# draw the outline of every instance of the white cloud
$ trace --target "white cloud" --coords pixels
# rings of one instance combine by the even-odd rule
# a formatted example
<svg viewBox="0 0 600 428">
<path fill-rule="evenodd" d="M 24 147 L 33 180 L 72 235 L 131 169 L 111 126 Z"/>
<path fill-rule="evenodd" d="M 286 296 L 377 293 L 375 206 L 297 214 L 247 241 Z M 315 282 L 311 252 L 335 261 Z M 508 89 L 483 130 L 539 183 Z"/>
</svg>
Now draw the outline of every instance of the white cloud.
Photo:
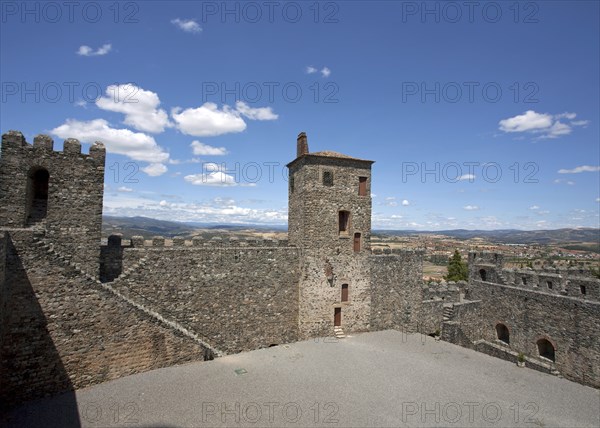
<svg viewBox="0 0 600 428">
<path fill-rule="evenodd" d="M 176 123 L 177 128 L 186 134 L 200 137 L 209 136 L 216 136 L 229 133 L 235 133 L 244 131 L 247 125 L 241 116 L 244 116 L 252 120 L 274 120 L 278 118 L 278 115 L 274 113 L 270 107 L 256 108 L 249 107 L 245 102 L 237 101 L 235 110 L 226 105 L 221 109 L 214 103 L 208 102 L 197 108 L 191 108 L 183 110 L 179 107 L 173 108 L 171 112 L 172 117 Z"/>
<path fill-rule="evenodd" d="M 585 126 L 589 124 L 589 120 L 580 120 L 578 121 L 572 121 L 570 124 L 574 126 Z"/>
<path fill-rule="evenodd" d="M 471 174 L 464 174 L 459 177 L 458 176 L 458 181 L 466 181 L 473 182 L 476 177 L 475 175 Z"/>
<path fill-rule="evenodd" d="M 215 156 L 219 156 L 228 154 L 227 148 L 223 147 L 215 147 L 199 142 L 201 141 L 194 140 L 190 145 L 192 148 L 194 156 L 195 155 Z"/>
<path fill-rule="evenodd" d="M 109 215 L 136 216 L 143 215 L 148 217 L 173 221 L 185 221 L 210 222 L 224 224 L 271 224 L 284 225 L 287 220 L 287 209 L 256 209 L 237 205 L 235 201 L 225 198 L 220 202 L 218 198 L 200 203 L 193 203 L 170 201 L 166 199 L 155 200 L 131 196 L 126 194 L 109 194 L 104 200 L 104 213 Z"/>
<path fill-rule="evenodd" d="M 98 141 L 103 142 L 109 152 L 124 155 L 136 160 L 158 163 L 168 161 L 169 155 L 156 142 L 153 137 L 142 133 L 137 133 L 127 129 L 119 129 L 111 128 L 107 121 L 103 119 L 96 119 L 89 121 L 80 121 L 73 119 L 67 119 L 65 123 L 51 130 L 51 133 L 61 138 L 76 138 L 85 143 L 91 143 Z"/>
<path fill-rule="evenodd" d="M 242 115 L 246 117 L 251 120 L 276 120 L 279 116 L 273 112 L 271 107 L 253 108 L 249 107 L 245 102 L 241 101 L 236 101 L 236 110 Z"/>
<path fill-rule="evenodd" d="M 133 192 L 133 189 L 125 186 L 122 186 L 117 189 L 118 192 Z"/>
<path fill-rule="evenodd" d="M 500 130 L 507 132 L 522 132 L 543 129 L 549 128 L 552 124 L 552 116 L 548 114 L 541 114 L 531 110 L 528 110 L 524 114 L 499 121 Z"/>
<path fill-rule="evenodd" d="M 177 18 L 172 20 L 171 19 L 171 23 L 175 25 L 179 28 L 185 32 L 192 33 L 198 33 L 202 31 L 202 29 L 198 23 L 192 19 L 183 19 Z"/>
<path fill-rule="evenodd" d="M 465 210 L 470 211 L 479 210 L 479 207 L 475 205 L 467 205 L 462 208 Z"/>
<path fill-rule="evenodd" d="M 186 109 L 182 111 L 180 107 L 173 108 L 171 114 L 179 130 L 186 134 L 200 137 L 209 136 L 215 136 L 224 134 L 241 132 L 246 129 L 246 124 L 237 111 L 233 110 L 225 105 L 221 111 L 215 103 L 207 102 L 200 107 Z"/>
<path fill-rule="evenodd" d="M 405 198 L 402 202 L 402 206 L 409 206 L 410 204 L 411 203 L 407 200 Z"/>
<path fill-rule="evenodd" d="M 221 171 L 211 172 L 198 174 L 188 175 L 184 177 L 184 180 L 194 185 L 211 186 L 236 186 L 237 184 L 234 177 L 225 173 Z"/>
<path fill-rule="evenodd" d="M 77 52 L 76 53 L 81 56 L 102 56 L 108 54 L 112 49 L 112 45 L 110 44 L 105 44 L 101 46 L 101 47 L 94 51 L 94 49 L 89 46 L 85 45 L 80 46 Z"/>
<path fill-rule="evenodd" d="M 185 160 L 173 159 L 169 159 L 168 162 L 169 164 L 174 165 L 186 164 L 193 163 L 200 163 L 203 161 L 199 158 L 193 158 Z"/>
<path fill-rule="evenodd" d="M 165 127 L 170 126 L 167 113 L 162 109 L 157 109 L 160 104 L 160 99 L 156 93 L 142 89 L 132 84 L 125 84 L 121 85 L 111 85 L 106 88 L 106 96 L 100 98 L 96 101 L 96 105 L 101 109 L 125 114 L 125 119 L 123 123 L 141 131 L 155 133 L 160 133 L 164 131 Z"/>
<path fill-rule="evenodd" d="M 561 179 L 555 179 L 554 182 L 556 184 L 567 183 L 565 184 L 571 185 L 575 185 L 575 183 L 576 182 L 567 180 Z"/>
<path fill-rule="evenodd" d="M 565 113 L 559 114 L 555 116 L 557 120 L 558 119 L 562 119 L 563 118 L 571 120 L 576 118 L 576 113 L 572 113 L 566 112 Z"/>
<path fill-rule="evenodd" d="M 571 127 L 557 120 L 546 132 L 546 133 L 539 138 L 556 138 L 562 135 L 569 135 L 572 131 Z"/>
<path fill-rule="evenodd" d="M 553 115 L 545 113 L 538 113 L 532 110 L 529 110 L 524 113 L 507 119 L 499 121 L 499 129 L 508 133 L 520 133 L 525 132 L 533 134 L 539 134 L 538 139 L 553 139 L 561 136 L 571 134 L 573 126 L 585 126 L 590 122 L 586 120 L 572 121 L 577 117 L 576 113 L 571 113 L 567 112 L 559 114 Z M 561 119 L 569 121 L 569 123 L 561 122 Z"/>
<path fill-rule="evenodd" d="M 596 197 L 596 202 L 600 203 L 600 197 L 598 197 L 597 199 Z"/>
<path fill-rule="evenodd" d="M 326 78 L 330 76 L 331 75 L 331 71 L 328 67 L 324 66 L 320 71 L 318 68 L 311 66 L 307 66 L 305 70 L 306 74 L 313 74 L 319 72 L 320 72 L 323 77 Z"/>
<path fill-rule="evenodd" d="M 162 175 L 168 171 L 168 169 L 164 164 L 160 163 L 153 163 L 143 168 L 142 169 L 143 172 L 150 176 L 158 176 Z"/>
<path fill-rule="evenodd" d="M 561 169 L 557 172 L 563 174 L 570 174 L 586 172 L 599 172 L 600 170 L 600 166 L 591 166 L 586 165 L 582 166 L 579 166 L 572 169 Z"/>
<path fill-rule="evenodd" d="M 539 210 L 540 207 L 536 205 L 534 205 L 528 208 L 531 210 Z"/>
</svg>

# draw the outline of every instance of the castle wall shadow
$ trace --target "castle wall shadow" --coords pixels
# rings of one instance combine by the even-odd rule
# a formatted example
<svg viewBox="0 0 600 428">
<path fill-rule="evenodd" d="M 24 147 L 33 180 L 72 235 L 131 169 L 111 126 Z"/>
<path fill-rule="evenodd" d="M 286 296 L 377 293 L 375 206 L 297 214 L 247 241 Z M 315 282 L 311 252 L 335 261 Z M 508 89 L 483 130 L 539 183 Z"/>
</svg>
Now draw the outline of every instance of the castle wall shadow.
<svg viewBox="0 0 600 428">
<path fill-rule="evenodd" d="M 0 411 L 3 415 L 2 425 L 7 426 L 34 426 L 79 427 L 80 423 L 75 395 L 72 391 L 74 388 L 49 329 L 49 322 L 41 306 L 36 292 L 20 259 L 20 254 L 7 235 L 3 240 L 6 248 L 6 268 L 4 274 L 4 290 L 3 309 L 1 316 L 3 332 L 0 350 L 1 355 L 0 378 Z M 43 397 L 60 391 L 67 391 L 61 398 L 60 407 L 53 413 L 54 417 L 49 420 L 47 415 L 33 407 L 20 415 L 18 421 L 12 420 L 8 411 L 22 400 Z"/>
</svg>

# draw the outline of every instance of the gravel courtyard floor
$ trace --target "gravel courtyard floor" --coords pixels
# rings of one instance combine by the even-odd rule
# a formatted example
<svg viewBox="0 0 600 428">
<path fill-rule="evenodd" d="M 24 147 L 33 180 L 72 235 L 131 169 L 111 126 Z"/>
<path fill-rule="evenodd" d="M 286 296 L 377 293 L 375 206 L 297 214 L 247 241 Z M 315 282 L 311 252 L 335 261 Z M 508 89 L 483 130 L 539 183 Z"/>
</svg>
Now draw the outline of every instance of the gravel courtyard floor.
<svg viewBox="0 0 600 428">
<path fill-rule="evenodd" d="M 451 427 L 600 427 L 600 391 L 553 376 L 518 367 L 511 363 L 424 336 L 391 331 L 360 334 L 337 341 L 332 338 L 307 341 L 223 357 L 210 362 L 188 364 L 131 376 L 49 399 L 41 400 L 16 409 L 8 415 L 8 426 L 164 427 L 265 426 L 311 427 L 315 426 L 338 427 L 438 426 Z"/>
</svg>

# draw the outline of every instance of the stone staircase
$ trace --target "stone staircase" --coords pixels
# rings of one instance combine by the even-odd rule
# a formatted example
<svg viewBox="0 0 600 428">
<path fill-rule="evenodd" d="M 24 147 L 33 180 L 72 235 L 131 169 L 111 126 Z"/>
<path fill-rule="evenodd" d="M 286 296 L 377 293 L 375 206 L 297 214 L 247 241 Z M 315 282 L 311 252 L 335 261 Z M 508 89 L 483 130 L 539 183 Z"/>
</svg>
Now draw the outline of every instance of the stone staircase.
<svg viewBox="0 0 600 428">
<path fill-rule="evenodd" d="M 72 256 L 62 254 L 56 250 L 54 244 L 47 239 L 43 230 L 35 230 L 33 237 L 33 244 L 46 254 L 50 261 L 57 261 L 64 267 L 74 271 L 80 276 L 86 279 L 94 285 L 101 287 L 129 305 L 142 312 L 156 321 L 178 332 L 194 341 L 210 351 L 212 357 L 219 357 L 227 354 L 209 344 L 196 334 L 183 326 L 176 321 L 168 319 L 145 305 L 138 302 L 121 292 L 113 286 L 121 282 L 136 269 L 145 264 L 146 260 L 145 258 L 140 259 L 135 265 L 129 268 L 113 281 L 112 285 L 108 283 L 102 283 L 99 278 L 84 271 L 79 263 L 72 262 Z"/>
<path fill-rule="evenodd" d="M 334 334 L 337 339 L 341 339 L 346 337 L 346 336 L 341 326 L 334 326 Z"/>
<path fill-rule="evenodd" d="M 443 321 L 450 321 L 453 319 L 454 315 L 453 305 L 449 304 L 451 305 L 444 305 L 443 314 Z"/>
<path fill-rule="evenodd" d="M 506 278 L 503 274 L 500 268 L 497 272 L 498 282 L 498 283 L 502 284 L 507 285 L 509 284 Z"/>
</svg>

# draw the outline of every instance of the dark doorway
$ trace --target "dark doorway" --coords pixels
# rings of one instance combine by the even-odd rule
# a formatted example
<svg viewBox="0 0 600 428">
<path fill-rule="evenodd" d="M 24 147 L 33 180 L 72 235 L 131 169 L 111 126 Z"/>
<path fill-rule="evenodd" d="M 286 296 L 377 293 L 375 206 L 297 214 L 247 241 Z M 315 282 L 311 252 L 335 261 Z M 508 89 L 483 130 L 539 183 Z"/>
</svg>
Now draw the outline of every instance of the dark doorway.
<svg viewBox="0 0 600 428">
<path fill-rule="evenodd" d="M 554 347 L 551 342 L 546 339 L 540 339 L 537 343 L 539 355 L 554 362 L 555 360 L 555 351 Z"/>
<path fill-rule="evenodd" d="M 486 269 L 480 269 L 479 272 L 480 277 L 481 281 L 486 281 L 487 279 L 487 274 L 485 270 Z"/>
<path fill-rule="evenodd" d="M 355 233 L 354 235 L 354 239 L 353 248 L 355 253 L 356 253 L 360 252 L 361 248 L 361 234 L 359 233 Z"/>
<path fill-rule="evenodd" d="M 341 295 L 341 301 L 343 302 L 347 302 L 348 300 L 348 284 L 342 284 Z"/>
<path fill-rule="evenodd" d="M 341 326 L 341 308 L 334 308 L 334 326 Z"/>
<path fill-rule="evenodd" d="M 46 217 L 47 213 L 48 194 L 49 186 L 49 172 L 43 168 L 35 168 L 30 173 L 28 179 L 28 190 L 27 224 L 37 223 Z"/>
<path fill-rule="evenodd" d="M 505 344 L 509 344 L 510 342 L 510 336 L 508 328 L 504 324 L 500 323 L 496 325 L 496 331 L 498 340 L 504 342 Z"/>
</svg>

